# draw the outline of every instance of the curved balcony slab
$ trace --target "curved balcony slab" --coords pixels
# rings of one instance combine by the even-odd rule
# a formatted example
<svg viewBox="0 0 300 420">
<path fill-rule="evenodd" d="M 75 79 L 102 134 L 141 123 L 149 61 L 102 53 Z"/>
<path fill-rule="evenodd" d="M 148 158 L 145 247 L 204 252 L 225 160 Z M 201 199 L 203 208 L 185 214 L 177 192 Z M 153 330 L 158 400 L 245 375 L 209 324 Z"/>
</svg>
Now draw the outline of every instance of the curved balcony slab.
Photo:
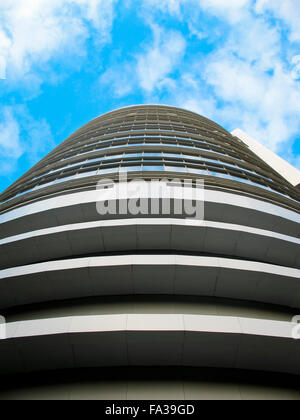
<svg viewBox="0 0 300 420">
<path fill-rule="evenodd" d="M 57 197 L 43 200 L 8 211 L 0 215 L 0 239 L 32 231 L 62 225 L 96 221 L 116 218 L 116 216 L 98 216 L 95 203 L 102 199 L 99 190 L 90 191 L 64 195 Z M 295 211 L 271 203 L 237 194 L 232 194 L 214 190 L 204 190 L 204 205 L 205 219 L 210 221 L 240 224 L 268 230 L 293 236 L 299 237 L 300 214 Z M 146 198 L 157 199 L 158 197 L 155 190 Z M 113 198 L 113 190 L 109 192 Z M 182 216 L 175 216 L 185 218 L 186 214 Z M 126 199 L 126 193 L 123 198 Z"/>
<path fill-rule="evenodd" d="M 299 357 L 300 341 L 292 339 L 292 329 L 297 325 L 292 323 L 241 318 L 189 315 L 129 315 L 122 315 L 75 317 L 20 322 L 7 325 L 7 339 L 0 341 L 0 349 L 2 356 L 0 360 L 0 373 L 5 373 L 74 368 L 110 366 L 182 366 L 234 368 L 296 374 L 300 374 L 300 362 Z"/>
<path fill-rule="evenodd" d="M 178 401 L 237 400 L 264 400 L 274 401 L 283 400 L 299 400 L 300 394 L 298 376 L 281 374 L 230 369 L 221 369 L 186 367 L 139 367 L 132 367 L 98 368 L 39 372 L 26 375 L 15 375 L 5 377 L 5 383 L 0 384 L 0 401 L 11 400 L 15 401 L 26 400 L 55 400 L 84 400 L 125 401 L 139 400 Z"/>
<path fill-rule="evenodd" d="M 298 268 L 300 267 L 300 256 L 299 249 L 300 239 L 260 229 L 252 228 L 239 225 L 192 220 L 166 219 L 126 219 L 68 225 L 36 231 L 0 240 L 0 268 L 5 268 L 38 262 L 87 255 L 120 252 L 128 252 L 156 250 L 165 251 L 202 253 L 242 258 Z"/>
<path fill-rule="evenodd" d="M 300 270 L 274 265 L 247 261 L 222 258 L 178 255 L 126 255 L 122 256 L 98 257 L 54 261 L 7 269 L 0 271 L 0 305 L 1 309 L 29 304 L 94 296 L 148 295 L 184 295 L 228 298 L 280 305 L 295 308 L 300 308 Z"/>
</svg>

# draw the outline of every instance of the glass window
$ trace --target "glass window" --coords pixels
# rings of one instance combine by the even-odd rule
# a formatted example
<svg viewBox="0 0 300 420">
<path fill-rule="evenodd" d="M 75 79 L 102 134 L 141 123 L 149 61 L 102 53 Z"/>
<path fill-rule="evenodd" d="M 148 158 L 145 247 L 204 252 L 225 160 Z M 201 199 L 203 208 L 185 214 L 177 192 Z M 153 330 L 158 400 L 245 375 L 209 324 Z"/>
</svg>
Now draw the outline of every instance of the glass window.
<svg viewBox="0 0 300 420">
<path fill-rule="evenodd" d="M 57 179 L 54 181 L 54 184 L 58 184 L 66 181 L 73 180 L 77 178 L 78 178 L 78 174 L 75 175 L 63 178 Z"/>
<path fill-rule="evenodd" d="M 78 174 L 78 178 L 81 178 L 94 176 L 98 174 L 98 170 L 95 170 L 91 171 Z"/>
<path fill-rule="evenodd" d="M 162 153 L 161 153 L 145 152 L 144 155 L 146 157 L 162 157 Z"/>
<path fill-rule="evenodd" d="M 119 159 L 123 157 L 125 155 L 123 154 L 119 154 L 117 155 L 109 155 L 102 157 L 102 160 L 108 160 Z"/>
<path fill-rule="evenodd" d="M 104 157 L 103 156 L 99 156 L 99 157 L 92 159 L 88 159 L 88 160 L 83 163 L 85 163 L 90 164 L 88 163 L 99 162 L 99 164 Z"/>
<path fill-rule="evenodd" d="M 219 160 L 211 159 L 207 158 L 203 158 L 203 160 L 209 164 L 210 163 L 218 164 L 219 165 L 224 163 Z"/>
<path fill-rule="evenodd" d="M 184 167 L 176 166 L 172 166 L 166 165 L 165 170 L 171 172 L 187 172 L 187 169 Z"/>
<path fill-rule="evenodd" d="M 165 153 L 164 151 L 163 156 L 166 157 L 175 158 L 179 158 L 183 157 L 182 153 L 180 153 L 180 152 L 176 154 L 177 153 Z"/>
<path fill-rule="evenodd" d="M 164 166 L 149 166 L 151 165 L 147 166 L 148 165 L 144 164 L 142 170 L 145 171 L 149 171 L 154 172 L 158 171 L 160 172 L 164 172 L 165 168 Z"/>
<path fill-rule="evenodd" d="M 243 179 L 243 183 L 247 184 L 252 185 L 253 183 L 251 180 L 247 179 Z"/>
<path fill-rule="evenodd" d="M 192 155 L 182 154 L 182 157 L 186 159 L 194 160 L 198 160 L 203 159 L 199 156 Z"/>
<path fill-rule="evenodd" d="M 129 172 L 138 172 L 142 171 L 142 167 L 141 165 L 139 166 L 130 166 L 126 167 L 128 166 L 124 167 L 122 165 L 122 171 Z"/>
<path fill-rule="evenodd" d="M 188 173 L 196 174 L 201 175 L 207 175 L 205 176 L 209 175 L 209 171 L 205 170 L 192 168 L 188 168 Z"/>
<path fill-rule="evenodd" d="M 101 175 L 111 173 L 118 173 L 119 171 L 119 167 L 113 167 L 115 168 L 104 169 L 100 169 L 97 173 L 97 175 Z"/>
</svg>

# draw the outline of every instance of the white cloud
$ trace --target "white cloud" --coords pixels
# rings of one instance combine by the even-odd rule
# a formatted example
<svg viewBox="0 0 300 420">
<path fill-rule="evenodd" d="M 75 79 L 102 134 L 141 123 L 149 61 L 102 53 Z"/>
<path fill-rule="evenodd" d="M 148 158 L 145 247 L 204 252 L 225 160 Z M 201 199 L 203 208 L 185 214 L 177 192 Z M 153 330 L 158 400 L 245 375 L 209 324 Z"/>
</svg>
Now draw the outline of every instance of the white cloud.
<svg viewBox="0 0 300 420">
<path fill-rule="evenodd" d="M 9 159 L 16 160 L 22 155 L 24 150 L 20 140 L 20 130 L 19 125 L 13 115 L 12 109 L 8 107 L 4 107 L 1 111 L 2 116 L 0 122 L 0 159 Z"/>
<path fill-rule="evenodd" d="M 179 32 L 173 31 L 164 31 L 156 25 L 153 25 L 154 40 L 153 44 L 149 46 L 144 54 L 137 56 L 137 78 L 142 89 L 148 93 L 150 93 L 157 88 L 161 88 L 165 85 L 170 83 L 168 76 L 176 67 L 177 63 L 180 61 L 184 54 L 186 46 L 185 40 Z"/>
<path fill-rule="evenodd" d="M 65 64 L 67 57 L 79 57 L 84 56 L 86 51 L 85 43 L 93 30 L 93 40 L 99 44 L 109 41 L 113 20 L 114 5 L 118 0 L 8 0 L 0 2 L 0 79 L 6 79 L 6 82 L 0 81 L 7 90 L 17 87 L 28 90 L 27 98 L 39 94 L 41 85 L 45 80 L 56 79 L 51 69 L 51 60 L 57 61 L 62 58 Z M 12 171 L 16 168 L 19 159 L 24 157 L 31 165 L 49 150 L 49 144 L 53 145 L 50 127 L 45 120 L 35 121 L 24 107 L 17 106 L 11 107 L 0 107 L 0 162 L 1 172 Z"/>
<path fill-rule="evenodd" d="M 0 4 L 0 55 L 7 63 L 8 79 L 13 74 L 20 78 L 30 71 L 35 64 L 43 64 L 59 54 L 73 53 L 79 55 L 84 52 L 83 44 L 89 35 L 88 21 L 96 28 L 100 40 L 107 40 L 112 25 L 114 0 L 7 0 Z"/>
<path fill-rule="evenodd" d="M 236 22 L 241 20 L 247 10 L 247 8 L 250 4 L 252 0 L 199 0 L 199 5 L 202 9 L 207 11 L 217 16 L 222 16 L 228 19 L 232 22 Z"/>
<path fill-rule="evenodd" d="M 24 134 L 23 140 L 26 157 L 30 165 L 31 166 L 38 162 L 41 158 L 45 156 L 55 145 L 50 126 L 45 119 L 36 120 L 30 115 L 26 109 L 22 109 L 19 117 L 21 121 Z"/>
<path fill-rule="evenodd" d="M 187 2 L 190 0 L 143 0 L 143 6 L 147 8 L 149 8 L 149 10 L 158 9 L 162 11 L 163 12 L 167 12 L 173 15 L 177 15 L 178 16 L 180 15 L 181 7 L 182 4 Z"/>
<path fill-rule="evenodd" d="M 132 67 L 129 63 L 123 63 L 120 72 L 120 66 L 116 67 L 109 68 L 106 72 L 102 74 L 99 80 L 100 86 L 108 86 L 111 92 L 113 93 L 114 97 L 120 98 L 130 94 L 134 87 L 134 77 Z"/>
<path fill-rule="evenodd" d="M 251 4 L 251 0 L 142 0 L 143 6 L 147 9 L 148 13 L 154 12 L 158 10 L 164 13 L 168 13 L 175 16 L 180 19 L 183 19 L 183 11 L 185 6 L 190 6 L 193 11 L 198 14 L 200 10 L 208 12 L 218 17 L 226 18 L 233 22 L 240 20 L 248 6 Z M 189 16 L 187 20 L 193 19 L 194 16 Z"/>
<path fill-rule="evenodd" d="M 0 56 L 0 79 L 6 79 L 6 61 L 4 57 L 2 56 Z"/>
<path fill-rule="evenodd" d="M 298 8 L 293 0 L 282 1 L 272 0 L 160 0 L 144 0 L 143 4 L 148 7 L 144 15 L 146 21 L 154 22 L 156 17 L 162 23 L 164 14 L 173 14 L 179 19 L 189 22 L 192 35 L 199 35 L 199 51 L 184 62 L 182 58 L 189 45 L 178 32 L 167 31 L 161 23 L 153 26 L 154 42 L 146 48 L 144 53 L 136 57 L 137 65 L 126 66 L 121 77 L 115 68 L 111 79 L 116 95 L 123 96 L 141 87 L 147 99 L 169 102 L 193 110 L 211 118 L 224 125 L 230 130 L 239 126 L 275 151 L 282 151 L 285 145 L 290 145 L 300 128 L 300 61 L 298 55 L 282 36 L 281 27 L 269 18 L 268 12 L 274 13 L 277 6 L 277 17 L 287 23 L 295 40 L 298 27 L 293 16 L 293 10 Z M 214 43 L 214 49 L 209 54 L 202 54 L 201 43 L 203 38 Z M 216 16 L 220 22 L 211 28 L 203 23 L 210 16 Z M 215 37 L 219 30 L 219 39 Z M 175 68 L 177 73 L 171 76 Z M 294 14 L 298 16 L 297 9 Z"/>
<path fill-rule="evenodd" d="M 131 53 L 130 58 L 111 66 L 100 78 L 101 85 L 109 86 L 114 95 L 119 98 L 135 93 L 144 96 L 145 100 L 171 102 L 205 115 L 224 125 L 231 130 L 238 126 L 276 151 L 282 151 L 286 145 L 290 145 L 300 129 L 300 58 L 299 54 L 300 28 L 300 15 L 299 0 L 142 0 L 140 13 L 153 31 L 153 40 L 147 44 L 139 43 L 140 53 Z M 33 70 L 36 65 L 46 65 L 53 58 L 85 54 L 85 43 L 93 29 L 99 43 L 108 42 L 112 28 L 115 0 L 7 0 L 0 3 L 0 78 L 16 78 L 37 89 L 43 81 L 43 75 Z M 0 120 L 0 154 L 13 153 L 16 161 L 19 153 L 24 153 L 25 144 L 18 133 L 26 122 L 27 136 L 27 151 L 35 142 L 37 145 L 36 157 L 43 146 L 38 140 L 38 131 L 42 130 L 46 138 L 52 138 L 46 121 L 35 122 L 22 115 L 14 115 L 8 107 Z M 199 37 L 199 48 L 196 52 L 194 44 L 191 57 L 183 60 L 189 53 L 189 38 L 184 39 L 182 33 L 165 25 L 165 17 L 170 15 L 174 18 L 189 23 L 191 34 Z M 204 39 L 213 49 L 210 53 L 203 53 L 201 43 Z M 217 17 L 221 25 L 209 26 L 211 16 Z M 129 0 L 130 7 L 136 7 L 136 1 Z M 290 153 L 289 159 L 294 162 L 298 160 Z M 11 146 L 7 144 L 6 138 L 12 138 Z M 276 17 L 276 23 L 269 19 L 270 15 Z M 283 33 L 289 36 L 288 41 Z"/>
<path fill-rule="evenodd" d="M 70 4 L 77 3 L 82 10 L 82 16 L 91 21 L 95 27 L 99 29 L 102 36 L 106 39 L 110 33 L 114 15 L 114 5 L 117 0 L 67 0 Z"/>
<path fill-rule="evenodd" d="M 100 84 L 109 87 L 115 97 L 122 97 L 140 89 L 148 98 L 155 93 L 165 88 L 175 88 L 175 83 L 171 76 L 181 61 L 186 49 L 186 43 L 180 32 L 172 30 L 168 31 L 155 24 L 151 24 L 153 35 L 153 41 L 149 44 L 143 47 L 144 52 L 135 55 L 132 61 L 126 62 L 110 68 L 100 77 Z"/>
<path fill-rule="evenodd" d="M 299 64 L 296 56 L 293 61 L 294 69 L 284 59 L 287 52 L 282 40 L 278 28 L 272 27 L 265 17 L 253 15 L 249 11 L 237 25 L 232 25 L 226 42 L 206 58 L 204 76 L 206 83 L 214 89 L 214 95 L 218 100 L 223 102 L 223 109 L 216 110 L 216 114 L 233 129 L 233 124 L 240 126 L 251 135 L 257 138 L 275 151 L 279 151 L 284 143 L 288 142 L 300 130 L 300 84 L 295 77 Z"/>
<path fill-rule="evenodd" d="M 300 41 L 300 28 L 299 24 L 300 20 L 300 13 L 299 0 L 256 0 L 256 11 L 261 14 L 268 12 L 272 13 L 276 18 L 282 20 L 286 24 L 289 31 L 289 37 L 291 41 Z"/>
<path fill-rule="evenodd" d="M 286 148 L 292 149 L 292 144 L 300 129 L 300 60 L 295 45 L 288 44 L 282 34 L 282 27 L 270 20 L 267 12 L 273 12 L 278 5 L 277 17 L 285 22 L 290 29 L 291 39 L 297 39 L 297 29 L 300 34 L 299 19 L 295 19 L 292 15 L 298 16 L 300 10 L 293 1 L 257 0 L 257 8 L 254 1 L 246 0 L 191 0 L 181 2 L 181 5 L 193 4 L 193 8 L 185 10 L 185 20 L 193 23 L 190 27 L 192 35 L 200 34 L 200 43 L 203 38 L 215 42 L 213 52 L 203 55 L 199 42 L 199 53 L 190 57 L 189 62 L 178 64 L 181 76 L 172 84 L 166 85 L 169 91 L 162 102 L 170 102 L 209 117 L 222 124 L 230 130 L 240 127 L 273 150 L 284 155 Z M 217 17 L 220 21 L 220 27 L 203 26 L 204 13 Z M 293 165 L 298 165 L 298 158 L 291 152 L 285 156 Z M 216 43 L 215 35 L 221 27 L 223 31 Z M 161 4 L 158 9 L 164 10 Z"/>
<path fill-rule="evenodd" d="M 5 79 L 6 77 L 6 55 L 11 44 L 10 40 L 9 39 L 1 28 L 0 26 L 0 79 Z"/>
<path fill-rule="evenodd" d="M 293 56 L 291 61 L 293 66 L 292 73 L 291 72 L 293 79 L 297 80 L 298 78 L 300 81 L 300 55 Z"/>
<path fill-rule="evenodd" d="M 11 107 L 8 106 L 0 108 L 0 175 L 4 175 L 17 169 L 19 159 L 23 157 L 27 160 L 30 166 L 34 164 L 50 150 L 54 145 L 54 143 L 50 128 L 46 120 L 42 119 L 38 121 L 34 120 L 25 107 L 21 106 Z"/>
<path fill-rule="evenodd" d="M 300 155 L 295 156 L 293 153 L 289 153 L 288 155 L 283 155 L 283 157 L 287 160 L 295 167 L 299 170 L 300 170 Z"/>
</svg>

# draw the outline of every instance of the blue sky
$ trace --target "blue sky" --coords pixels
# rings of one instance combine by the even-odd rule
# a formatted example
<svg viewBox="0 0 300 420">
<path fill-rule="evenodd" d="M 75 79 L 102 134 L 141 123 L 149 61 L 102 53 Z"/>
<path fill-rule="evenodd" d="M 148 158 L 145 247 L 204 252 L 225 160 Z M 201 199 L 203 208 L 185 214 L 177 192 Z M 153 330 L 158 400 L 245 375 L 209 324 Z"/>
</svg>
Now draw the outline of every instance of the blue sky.
<svg viewBox="0 0 300 420">
<path fill-rule="evenodd" d="M 79 127 L 101 114 L 122 106 L 145 103 L 162 103 L 186 108 L 211 118 L 231 131 L 239 127 L 279 154 L 300 170 L 300 0 L 48 0 L 0 0 L 0 190 L 4 189 Z"/>
</svg>

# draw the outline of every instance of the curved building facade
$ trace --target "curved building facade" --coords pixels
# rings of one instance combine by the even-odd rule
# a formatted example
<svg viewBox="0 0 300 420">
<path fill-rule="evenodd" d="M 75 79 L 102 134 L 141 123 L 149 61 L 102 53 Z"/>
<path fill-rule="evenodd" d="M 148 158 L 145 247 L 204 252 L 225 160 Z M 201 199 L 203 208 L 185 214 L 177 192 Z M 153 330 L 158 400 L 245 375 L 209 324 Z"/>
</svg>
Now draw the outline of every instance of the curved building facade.
<svg viewBox="0 0 300 420">
<path fill-rule="evenodd" d="M 294 316 L 300 314 L 300 191 L 255 153 L 240 139 L 232 135 L 215 123 L 194 113 L 173 107 L 152 105 L 131 107 L 105 114 L 78 130 L 9 188 L 0 195 L 0 314 L 6 318 L 6 334 L 0 342 L 0 399 L 60 398 L 65 399 L 171 399 L 175 400 L 222 399 L 300 399 L 300 342 L 297 338 L 297 325 Z M 149 195 L 156 200 L 155 210 L 142 211 L 141 202 L 150 196 L 134 195 L 135 211 L 128 211 L 132 196 L 126 191 L 116 198 L 113 190 L 124 181 L 120 174 L 134 185 L 142 184 L 179 189 L 186 181 L 193 206 L 202 208 L 201 218 L 192 217 L 185 207 L 178 207 L 183 197 L 174 194 L 167 213 L 156 187 Z M 114 200 L 116 212 L 99 212 L 99 207 L 106 210 Z"/>
</svg>

